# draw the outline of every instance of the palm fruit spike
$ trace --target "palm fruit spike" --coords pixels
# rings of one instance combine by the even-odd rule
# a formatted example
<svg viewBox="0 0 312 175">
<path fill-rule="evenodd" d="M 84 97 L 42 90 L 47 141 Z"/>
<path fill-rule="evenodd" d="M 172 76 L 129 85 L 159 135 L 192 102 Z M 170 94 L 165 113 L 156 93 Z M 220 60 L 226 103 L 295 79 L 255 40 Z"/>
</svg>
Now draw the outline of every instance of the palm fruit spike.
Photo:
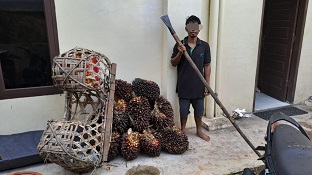
<svg viewBox="0 0 312 175">
<path fill-rule="evenodd" d="M 156 137 L 160 144 L 162 145 L 162 130 L 159 130 L 151 129 L 151 133 L 152 133 L 154 137 Z"/>
<path fill-rule="evenodd" d="M 122 99 L 114 103 L 113 120 L 112 126 L 112 130 L 115 131 L 119 132 L 121 134 L 125 133 L 128 129 L 130 126 L 130 121 L 129 117 L 126 112 L 127 106 L 126 102 Z"/>
<path fill-rule="evenodd" d="M 153 109 L 156 98 L 158 98 L 160 94 L 160 89 L 157 83 L 153 82 L 153 81 L 141 79 L 136 77 L 134 81 L 132 81 L 132 86 L 133 92 L 134 92 L 136 96 L 143 96 L 147 98 L 150 104 L 150 107 Z"/>
<path fill-rule="evenodd" d="M 121 140 L 120 134 L 117 132 L 112 132 L 111 141 L 109 150 L 108 154 L 107 161 L 111 161 L 112 160 L 117 156 L 119 155 L 120 151 L 120 146 L 121 148 L 120 142 L 120 138 Z"/>
<path fill-rule="evenodd" d="M 163 138 L 162 139 L 162 148 L 168 152 L 174 154 L 181 154 L 185 152 L 188 148 L 189 144 L 187 136 L 177 127 L 175 126 L 171 127 L 168 127 L 163 130 L 162 133 Z"/>
<path fill-rule="evenodd" d="M 115 103 L 114 104 L 114 111 L 123 112 L 125 112 L 127 108 L 127 103 L 124 101 L 126 100 L 120 99 Z"/>
<path fill-rule="evenodd" d="M 162 96 L 160 96 L 156 99 L 155 104 L 157 104 L 158 107 L 160 112 L 161 112 L 166 115 L 167 118 L 172 118 L 170 119 L 174 120 L 174 112 L 170 103 L 167 99 Z"/>
<path fill-rule="evenodd" d="M 144 130 L 140 137 L 140 144 L 143 151 L 148 155 L 152 157 L 155 157 L 160 155 L 161 147 L 159 140 L 152 134 L 150 130 Z"/>
<path fill-rule="evenodd" d="M 119 79 L 115 80 L 116 87 L 115 88 L 115 97 L 114 97 L 116 101 L 119 99 L 123 99 L 127 102 L 129 102 L 132 98 L 132 85 L 126 81 L 120 80 L 122 79 Z"/>
<path fill-rule="evenodd" d="M 143 130 L 147 129 L 149 126 L 151 118 L 151 112 L 147 98 L 138 96 L 131 99 L 129 103 L 127 112 L 129 116 L 132 123 L 133 129 L 135 131 L 137 131 L 141 133 L 143 132 Z"/>
<path fill-rule="evenodd" d="M 174 125 L 174 122 L 173 117 L 168 117 L 163 113 L 159 110 L 158 103 L 156 102 L 154 106 L 154 108 L 152 112 L 151 113 L 151 123 L 152 123 L 154 128 L 158 130 L 160 129 L 161 130 L 167 127 L 170 127 Z"/>
<path fill-rule="evenodd" d="M 140 150 L 140 134 L 137 132 L 133 132 L 131 128 L 129 128 L 128 132 L 124 134 L 121 144 L 121 155 L 127 160 L 132 160 L 138 157 Z"/>
</svg>

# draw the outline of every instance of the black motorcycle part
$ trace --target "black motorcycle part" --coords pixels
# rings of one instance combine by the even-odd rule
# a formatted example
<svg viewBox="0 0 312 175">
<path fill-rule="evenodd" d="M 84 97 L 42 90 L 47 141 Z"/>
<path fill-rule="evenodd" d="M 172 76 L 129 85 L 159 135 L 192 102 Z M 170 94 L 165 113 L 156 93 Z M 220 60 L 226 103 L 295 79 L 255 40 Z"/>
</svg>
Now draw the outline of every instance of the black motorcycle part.
<svg viewBox="0 0 312 175">
<path fill-rule="evenodd" d="M 243 171 L 242 175 L 256 175 L 251 169 L 247 168 L 246 167 Z"/>
<path fill-rule="evenodd" d="M 312 174 L 312 143 L 309 137 L 302 127 L 293 119 L 286 115 L 282 113 L 275 113 L 271 118 L 268 125 L 267 132 L 267 143 L 265 147 L 265 155 L 263 156 L 265 163 L 266 167 L 269 171 L 270 175 L 303 175 Z M 276 122 L 282 120 L 284 120 L 294 125 L 280 124 L 276 126 L 274 131 L 275 132 L 271 133 L 271 125 Z"/>
<path fill-rule="evenodd" d="M 272 140 L 272 150 L 271 155 L 274 168 L 277 175 L 303 175 L 312 174 L 312 142 L 306 137 L 302 135 L 303 134 L 293 127 L 285 124 L 279 124 L 275 129 Z"/>
</svg>

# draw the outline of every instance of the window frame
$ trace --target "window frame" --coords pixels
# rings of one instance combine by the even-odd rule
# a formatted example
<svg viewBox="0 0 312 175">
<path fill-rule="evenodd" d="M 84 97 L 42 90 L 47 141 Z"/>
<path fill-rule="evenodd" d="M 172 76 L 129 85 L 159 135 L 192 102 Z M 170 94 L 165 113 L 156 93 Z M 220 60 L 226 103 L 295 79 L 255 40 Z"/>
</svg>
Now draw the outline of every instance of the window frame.
<svg viewBox="0 0 312 175">
<path fill-rule="evenodd" d="M 47 95 L 59 94 L 63 92 L 62 91 L 56 87 L 52 85 L 51 86 L 29 87 L 25 88 L 7 89 L 5 87 L 2 70 L 1 61 L 0 64 L 0 100 L 7 99 L 38 96 Z M 58 36 L 56 19 L 55 6 L 54 0 L 43 0 L 44 4 L 44 12 L 46 20 L 47 31 L 49 47 L 51 65 L 52 65 L 53 59 L 55 56 L 59 54 L 59 47 Z"/>
</svg>

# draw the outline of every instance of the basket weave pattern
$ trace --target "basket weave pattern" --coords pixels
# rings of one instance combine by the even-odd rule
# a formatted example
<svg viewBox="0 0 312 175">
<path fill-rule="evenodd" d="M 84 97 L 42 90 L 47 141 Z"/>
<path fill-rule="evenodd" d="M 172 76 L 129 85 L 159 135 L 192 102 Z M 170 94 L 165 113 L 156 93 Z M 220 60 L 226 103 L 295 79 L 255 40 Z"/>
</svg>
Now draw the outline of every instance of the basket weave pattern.
<svg viewBox="0 0 312 175">
<path fill-rule="evenodd" d="M 58 164 L 66 169 L 79 173 L 85 173 L 91 171 L 100 166 L 102 162 L 107 160 L 107 156 L 111 137 L 112 111 L 114 92 L 115 71 L 116 65 L 111 63 L 104 55 L 87 49 L 79 48 L 75 48 L 54 58 L 54 63 L 52 67 L 54 84 L 67 92 L 65 107 L 64 121 L 55 121 L 57 120 L 48 121 L 47 127 L 43 134 L 38 146 L 39 154 L 45 159 Z"/>
<path fill-rule="evenodd" d="M 67 91 L 75 91 L 73 92 L 81 91 L 83 92 L 87 90 L 101 90 L 104 82 L 109 73 L 109 65 L 111 64 L 109 60 L 105 55 L 95 52 L 91 50 L 80 48 L 75 48 L 71 50 L 58 56 L 53 59 L 53 65 L 52 67 L 53 71 L 53 75 L 52 77 L 54 81 L 55 86 Z"/>
</svg>

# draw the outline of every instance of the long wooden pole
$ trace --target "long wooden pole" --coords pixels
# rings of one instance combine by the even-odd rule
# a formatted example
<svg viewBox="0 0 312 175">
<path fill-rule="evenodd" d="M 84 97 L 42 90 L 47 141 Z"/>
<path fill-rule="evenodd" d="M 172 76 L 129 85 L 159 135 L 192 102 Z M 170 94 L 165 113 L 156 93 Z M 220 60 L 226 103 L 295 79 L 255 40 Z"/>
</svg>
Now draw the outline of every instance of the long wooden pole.
<svg viewBox="0 0 312 175">
<path fill-rule="evenodd" d="M 112 131 L 113 114 L 114 98 L 115 86 L 116 70 L 117 64 L 113 63 L 112 63 L 110 71 L 110 87 L 109 96 L 106 113 L 105 119 L 106 117 L 105 126 L 104 140 L 103 157 L 103 162 L 108 160 L 108 154 L 110 146 Z"/>
</svg>

